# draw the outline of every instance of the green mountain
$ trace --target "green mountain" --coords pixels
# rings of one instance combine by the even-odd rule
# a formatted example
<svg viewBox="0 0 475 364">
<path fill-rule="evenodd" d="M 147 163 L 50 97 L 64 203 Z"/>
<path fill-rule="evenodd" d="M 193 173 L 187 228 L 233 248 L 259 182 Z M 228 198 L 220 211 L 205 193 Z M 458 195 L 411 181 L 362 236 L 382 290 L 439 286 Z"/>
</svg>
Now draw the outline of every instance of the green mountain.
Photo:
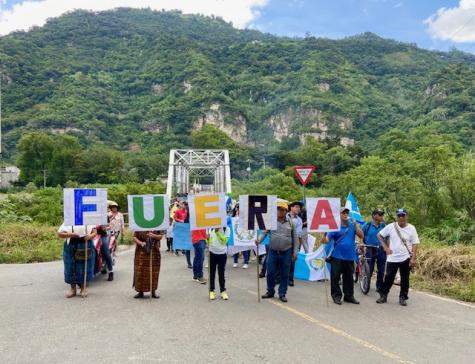
<svg viewBox="0 0 475 364">
<path fill-rule="evenodd" d="M 252 30 L 237 30 L 221 19 L 147 10 L 118 9 L 99 13 L 76 11 L 51 20 L 43 27 L 36 27 L 27 32 L 16 32 L 0 38 L 0 67 L 2 78 L 4 156 L 13 161 L 15 157 L 15 145 L 25 131 L 41 131 L 78 136 L 82 149 L 104 144 L 116 149 L 133 152 L 154 148 L 165 155 L 169 147 L 189 146 L 192 142 L 191 131 L 207 124 L 215 125 L 237 142 L 249 146 L 255 153 L 275 151 L 286 144 L 297 145 L 309 134 L 317 138 L 336 138 L 348 146 L 354 142 L 368 153 L 378 148 L 377 137 L 393 128 L 406 131 L 416 126 L 426 126 L 429 133 L 450 135 L 469 149 L 475 144 L 475 57 L 461 52 L 433 52 L 368 33 L 339 40 L 279 37 Z"/>
</svg>

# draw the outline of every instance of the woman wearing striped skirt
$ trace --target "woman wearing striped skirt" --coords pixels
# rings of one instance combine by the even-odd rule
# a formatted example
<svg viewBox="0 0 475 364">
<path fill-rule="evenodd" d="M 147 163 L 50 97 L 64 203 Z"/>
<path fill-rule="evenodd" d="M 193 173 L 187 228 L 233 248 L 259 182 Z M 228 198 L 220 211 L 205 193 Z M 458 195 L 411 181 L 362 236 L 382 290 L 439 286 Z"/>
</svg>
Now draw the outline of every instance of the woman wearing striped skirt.
<svg viewBox="0 0 475 364">
<path fill-rule="evenodd" d="M 133 286 L 138 293 L 133 298 L 144 298 L 144 292 L 151 292 L 152 297 L 158 299 L 159 297 L 157 292 L 161 258 L 160 249 L 160 240 L 162 239 L 163 233 L 158 231 L 152 231 L 148 232 L 134 232 L 134 240 L 136 244 L 134 263 L 134 273 Z"/>
</svg>

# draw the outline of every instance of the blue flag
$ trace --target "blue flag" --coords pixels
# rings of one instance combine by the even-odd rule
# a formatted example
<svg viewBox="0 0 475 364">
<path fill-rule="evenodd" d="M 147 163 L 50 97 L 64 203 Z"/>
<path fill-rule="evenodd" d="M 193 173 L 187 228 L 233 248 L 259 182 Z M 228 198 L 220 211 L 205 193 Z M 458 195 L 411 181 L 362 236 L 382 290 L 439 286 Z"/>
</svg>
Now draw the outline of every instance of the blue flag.
<svg viewBox="0 0 475 364">
<path fill-rule="evenodd" d="M 358 223 L 363 224 L 364 220 L 360 213 L 359 209 L 358 204 L 355 197 L 354 196 L 351 191 L 350 191 L 347 197 L 345 207 L 349 209 L 350 211 L 349 217 L 352 219 L 355 219 Z"/>
</svg>

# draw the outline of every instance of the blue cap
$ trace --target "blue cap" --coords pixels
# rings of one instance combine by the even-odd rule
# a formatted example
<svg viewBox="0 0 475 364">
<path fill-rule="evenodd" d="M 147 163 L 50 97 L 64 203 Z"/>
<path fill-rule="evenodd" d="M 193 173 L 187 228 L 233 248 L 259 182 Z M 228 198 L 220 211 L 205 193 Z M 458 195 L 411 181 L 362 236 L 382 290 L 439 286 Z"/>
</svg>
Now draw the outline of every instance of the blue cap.
<svg viewBox="0 0 475 364">
<path fill-rule="evenodd" d="M 398 208 L 396 211 L 396 215 L 398 216 L 403 215 L 407 215 L 407 212 L 405 208 Z"/>
</svg>

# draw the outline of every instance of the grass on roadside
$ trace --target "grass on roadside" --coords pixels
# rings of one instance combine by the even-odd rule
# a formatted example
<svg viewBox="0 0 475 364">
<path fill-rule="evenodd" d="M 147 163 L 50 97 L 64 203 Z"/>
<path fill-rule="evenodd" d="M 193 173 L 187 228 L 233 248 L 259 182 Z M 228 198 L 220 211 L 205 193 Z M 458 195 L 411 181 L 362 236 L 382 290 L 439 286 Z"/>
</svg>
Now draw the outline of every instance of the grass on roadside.
<svg viewBox="0 0 475 364">
<path fill-rule="evenodd" d="M 62 253 L 63 242 L 57 238 L 56 233 L 57 228 L 52 227 L 26 223 L 9 223 L 7 224 L 0 224 L 0 263 L 22 263 L 43 262 L 61 259 Z"/>
<path fill-rule="evenodd" d="M 475 247 L 464 245 L 445 246 L 440 244 L 421 244 L 418 254 L 417 261 L 417 266 L 414 273 L 411 277 L 413 287 L 418 289 L 427 290 L 439 294 L 470 302 L 475 302 Z"/>
</svg>

